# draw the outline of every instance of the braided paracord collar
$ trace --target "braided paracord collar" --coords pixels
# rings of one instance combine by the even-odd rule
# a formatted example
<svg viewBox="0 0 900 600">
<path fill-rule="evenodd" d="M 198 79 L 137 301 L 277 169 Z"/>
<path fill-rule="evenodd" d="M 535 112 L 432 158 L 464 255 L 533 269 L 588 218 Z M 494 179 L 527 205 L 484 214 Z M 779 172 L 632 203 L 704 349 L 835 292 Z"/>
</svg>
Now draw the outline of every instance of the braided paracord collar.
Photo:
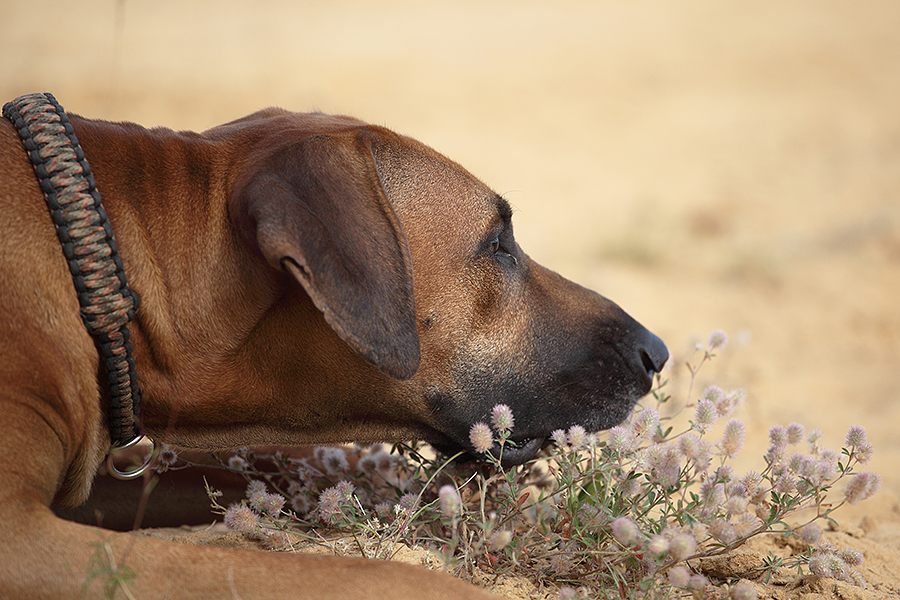
<svg viewBox="0 0 900 600">
<path fill-rule="evenodd" d="M 47 93 L 22 96 L 4 105 L 2 114 L 14 124 L 34 168 L 60 240 L 78 295 L 83 322 L 99 348 L 109 380 L 110 402 L 108 409 L 108 423 L 113 448 L 119 448 L 134 444 L 141 436 L 139 422 L 140 391 L 137 380 L 127 324 L 134 316 L 139 304 L 138 294 L 129 289 L 115 239 L 88 163 L 64 111 L 52 95 Z"/>
</svg>

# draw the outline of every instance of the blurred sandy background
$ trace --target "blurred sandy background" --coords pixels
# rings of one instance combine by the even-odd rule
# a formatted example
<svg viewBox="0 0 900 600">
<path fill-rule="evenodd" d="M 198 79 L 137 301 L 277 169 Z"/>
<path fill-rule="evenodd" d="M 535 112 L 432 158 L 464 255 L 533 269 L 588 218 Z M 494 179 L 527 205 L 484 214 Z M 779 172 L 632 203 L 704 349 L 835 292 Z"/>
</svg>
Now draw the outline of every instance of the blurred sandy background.
<svg viewBox="0 0 900 600">
<path fill-rule="evenodd" d="M 534 259 L 612 298 L 666 340 L 679 361 L 715 327 L 731 334 L 725 354 L 703 373 L 702 382 L 747 389 L 749 399 L 741 412 L 751 435 L 742 462 L 760 469 L 767 427 L 796 420 L 825 431 L 825 446 L 839 448 L 849 424 L 865 425 L 877 451 L 871 466 L 886 482 L 878 497 L 843 515 L 850 520 L 868 513 L 896 533 L 900 517 L 900 199 L 900 2 L 781 1 L 656 3 L 630 0 L 537 2 L 299 1 L 256 0 L 251 2 L 101 0 L 4 2 L 0 24 L 0 99 L 34 91 L 52 91 L 67 110 L 94 117 L 200 130 L 267 106 L 351 114 L 419 138 L 467 167 L 515 204 L 517 238 Z"/>
</svg>

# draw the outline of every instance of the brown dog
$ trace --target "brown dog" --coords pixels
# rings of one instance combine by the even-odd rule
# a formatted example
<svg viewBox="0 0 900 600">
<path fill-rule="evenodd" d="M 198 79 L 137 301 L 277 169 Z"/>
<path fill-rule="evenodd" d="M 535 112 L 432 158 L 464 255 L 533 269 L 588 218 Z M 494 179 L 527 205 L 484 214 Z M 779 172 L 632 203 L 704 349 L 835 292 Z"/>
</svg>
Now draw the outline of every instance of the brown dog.
<svg viewBox="0 0 900 600">
<path fill-rule="evenodd" d="M 509 204 L 456 164 L 414 140 L 349 118 L 269 109 L 199 134 L 71 117 L 113 227 L 130 286 L 142 299 L 130 332 L 143 398 L 143 426 L 150 437 L 186 447 L 215 449 L 251 445 L 425 439 L 445 449 L 469 448 L 468 429 L 500 402 L 510 406 L 515 414 L 514 446 L 503 455 L 512 464 L 530 459 L 553 430 L 579 424 L 596 431 L 623 421 L 668 357 L 664 344 L 612 303 L 532 262 L 514 242 Z M 128 584 L 138 598 L 479 598 L 487 595 L 449 577 L 391 563 L 189 547 L 105 531 L 55 518 L 50 503 L 77 505 L 87 498 L 94 474 L 110 447 L 97 349 L 81 320 L 75 290 L 32 168 L 12 125 L 0 121 L 0 416 L 0 598 L 72 598 L 82 592 L 94 555 L 107 553 L 137 574 Z M 88 598 L 100 596 L 102 576 L 87 591 Z"/>
</svg>

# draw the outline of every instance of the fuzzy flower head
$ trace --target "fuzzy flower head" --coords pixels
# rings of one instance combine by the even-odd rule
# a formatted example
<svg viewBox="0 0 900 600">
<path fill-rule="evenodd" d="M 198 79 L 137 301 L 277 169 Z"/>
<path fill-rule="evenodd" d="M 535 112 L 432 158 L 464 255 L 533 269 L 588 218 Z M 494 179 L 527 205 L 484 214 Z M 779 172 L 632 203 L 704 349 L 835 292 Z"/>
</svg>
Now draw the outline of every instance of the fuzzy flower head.
<svg viewBox="0 0 900 600">
<path fill-rule="evenodd" d="M 252 509 L 261 514 L 267 514 L 276 518 L 279 515 L 285 503 L 285 498 L 278 494 L 271 494 L 264 491 L 257 491 L 250 496 L 249 500 L 249 504 Z"/>
<path fill-rule="evenodd" d="M 684 560 L 693 555 L 697 547 L 697 542 L 693 535 L 686 533 L 680 533 L 673 536 L 669 545 L 669 551 L 673 558 L 678 561 Z"/>
<path fill-rule="evenodd" d="M 573 425 L 568 429 L 567 437 L 569 444 L 575 451 L 583 448 L 587 445 L 587 434 L 585 428 L 579 425 Z"/>
<path fill-rule="evenodd" d="M 799 443 L 804 439 L 805 429 L 801 423 L 793 422 L 787 426 L 786 431 L 788 444 L 795 445 Z"/>
<path fill-rule="evenodd" d="M 410 492 L 403 495 L 399 500 L 398 506 L 399 505 L 401 509 L 411 511 L 417 508 L 418 504 L 418 495 L 414 493 Z"/>
<path fill-rule="evenodd" d="M 723 436 L 719 444 L 722 454 L 728 458 L 735 458 L 741 449 L 743 445 L 745 437 L 745 427 L 743 422 L 736 419 L 731 419 L 727 424 L 724 431 Z"/>
<path fill-rule="evenodd" d="M 870 497 L 880 489 L 881 483 L 881 478 L 879 474 L 875 472 L 861 472 L 851 478 L 845 489 L 845 498 L 847 502 L 854 505 Z"/>
<path fill-rule="evenodd" d="M 867 444 L 867 435 L 865 430 L 862 426 L 854 425 L 849 430 L 846 436 L 846 443 L 848 447 L 855 448 Z"/>
<path fill-rule="evenodd" d="M 632 439 L 631 434 L 628 428 L 621 426 L 615 426 L 608 431 L 608 447 L 614 452 L 621 454 L 628 452 L 632 447 Z"/>
<path fill-rule="evenodd" d="M 722 329 L 717 329 L 710 333 L 707 341 L 707 345 L 710 350 L 723 349 L 727 342 L 728 338 L 727 334 Z"/>
<path fill-rule="evenodd" d="M 153 468 L 156 472 L 161 473 L 166 472 L 171 467 L 175 465 L 178 459 L 177 452 L 171 447 L 166 444 L 161 444 L 160 451 L 156 457 L 156 461 Z"/>
<path fill-rule="evenodd" d="M 769 439 L 771 447 L 783 450 L 788 444 L 789 435 L 786 428 L 780 425 L 775 425 L 770 428 L 769 433 Z"/>
<path fill-rule="evenodd" d="M 557 448 L 564 449 L 567 443 L 567 436 L 565 430 L 561 429 L 555 429 L 551 434 L 551 438 Z"/>
<path fill-rule="evenodd" d="M 349 463 L 347 457 L 346 451 L 342 448 L 330 446 L 321 446 L 316 448 L 314 455 L 330 477 L 335 478 L 343 477 L 349 470 Z"/>
<path fill-rule="evenodd" d="M 740 582 L 731 588 L 729 596 L 730 600 L 758 600 L 758 595 L 757 590 L 748 583 L 744 582 Z"/>
<path fill-rule="evenodd" d="M 714 426 L 718 417 L 718 412 L 714 403 L 709 400 L 701 399 L 696 406 L 693 424 L 693 428 L 701 432 L 706 432 Z"/>
<path fill-rule="evenodd" d="M 803 526 L 799 531 L 799 535 L 804 542 L 811 546 L 816 544 L 822 539 L 823 531 L 819 525 L 811 522 Z"/>
<path fill-rule="evenodd" d="M 264 493 L 268 490 L 265 482 L 260 480 L 251 480 L 248 484 L 245 494 L 248 499 L 260 492 Z"/>
<path fill-rule="evenodd" d="M 449 485 L 443 485 L 439 491 L 439 498 L 440 510 L 446 517 L 453 518 L 459 517 L 462 513 L 462 502 L 458 491 L 455 486 Z"/>
<path fill-rule="evenodd" d="M 658 411 L 652 407 L 646 407 L 639 413 L 635 415 L 631 423 L 631 432 L 633 439 L 643 441 L 651 439 L 657 432 L 660 417 Z"/>
<path fill-rule="evenodd" d="M 235 531 L 247 533 L 253 533 L 259 528 L 259 515 L 245 505 L 239 505 L 235 504 L 228 508 L 224 516 L 225 525 L 230 529 Z"/>
<path fill-rule="evenodd" d="M 683 588 L 687 587 L 690 576 L 690 573 L 686 567 L 680 566 L 676 566 L 669 569 L 667 575 L 669 583 L 674 587 L 679 588 Z"/>
<path fill-rule="evenodd" d="M 809 446 L 809 452 L 812 454 L 818 454 L 818 444 L 819 440 L 823 437 L 823 432 L 819 429 L 815 429 L 808 433 L 807 439 Z"/>
<path fill-rule="evenodd" d="M 236 455 L 232 455 L 228 460 L 227 465 L 229 469 L 237 471 L 243 471 L 249 464 L 241 457 Z"/>
<path fill-rule="evenodd" d="M 624 546 L 630 546 L 639 538 L 639 530 L 635 523 L 628 517 L 620 516 L 613 520 L 612 525 L 612 532 L 613 536 L 618 542 Z"/>
<path fill-rule="evenodd" d="M 867 443 L 865 443 L 860 446 L 855 447 L 853 451 L 853 457 L 861 464 L 865 464 L 870 461 L 874 452 L 874 445 Z"/>
<path fill-rule="evenodd" d="M 327 523 L 334 523 L 342 514 L 342 502 L 344 498 L 342 493 L 335 487 L 329 487 L 320 493 L 318 501 L 318 512 L 321 519 Z"/>
<path fill-rule="evenodd" d="M 710 401 L 714 404 L 718 404 L 725 396 L 724 391 L 719 387 L 715 385 L 709 385 L 704 391 L 701 396 L 701 399 Z"/>
<path fill-rule="evenodd" d="M 514 420 L 512 411 L 509 406 L 503 404 L 499 404 L 494 406 L 491 413 L 491 422 L 495 430 L 499 433 L 508 432 L 512 430 L 514 425 Z"/>
<path fill-rule="evenodd" d="M 488 452 L 492 447 L 494 442 L 493 435 L 489 426 L 481 421 L 471 426 L 469 435 L 470 441 L 476 452 L 484 454 Z"/>
</svg>

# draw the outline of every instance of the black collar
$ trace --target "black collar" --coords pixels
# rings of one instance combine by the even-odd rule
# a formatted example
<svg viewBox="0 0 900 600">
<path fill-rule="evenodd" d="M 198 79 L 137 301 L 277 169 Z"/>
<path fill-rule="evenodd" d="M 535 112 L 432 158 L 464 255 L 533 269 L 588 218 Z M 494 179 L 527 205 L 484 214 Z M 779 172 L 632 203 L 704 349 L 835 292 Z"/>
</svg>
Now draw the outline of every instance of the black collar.
<svg viewBox="0 0 900 600">
<path fill-rule="evenodd" d="M 108 426 L 113 449 L 130 446 L 140 439 L 140 395 L 127 323 L 133 319 L 139 305 L 138 295 L 129 289 L 115 239 L 89 166 L 66 114 L 51 93 L 23 95 L 4 106 L 2 114 L 14 124 L 35 171 L 59 237 L 77 291 L 83 321 L 98 347 L 109 382 Z"/>
</svg>

